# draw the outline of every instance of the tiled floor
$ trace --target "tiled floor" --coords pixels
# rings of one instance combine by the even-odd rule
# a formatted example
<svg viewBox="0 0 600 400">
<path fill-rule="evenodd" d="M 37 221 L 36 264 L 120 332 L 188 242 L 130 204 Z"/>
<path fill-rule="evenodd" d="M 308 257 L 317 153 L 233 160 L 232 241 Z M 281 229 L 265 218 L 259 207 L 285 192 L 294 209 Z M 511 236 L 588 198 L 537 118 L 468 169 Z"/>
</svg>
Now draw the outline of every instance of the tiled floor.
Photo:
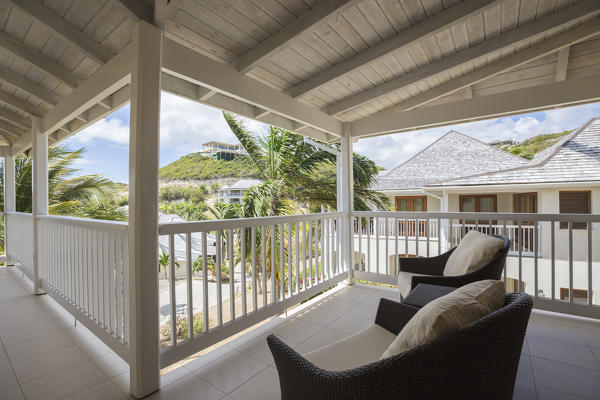
<svg viewBox="0 0 600 400">
<path fill-rule="evenodd" d="M 128 396 L 128 366 L 106 346 L 80 325 L 74 326 L 73 319 L 48 296 L 31 296 L 29 282 L 14 268 L 0 268 L 0 398 L 4 400 L 15 399 L 65 399 L 102 400 L 123 399 Z M 351 288 L 345 287 L 286 318 L 275 318 L 258 328 L 198 357 L 162 376 L 162 389 L 149 398 L 154 399 L 255 399 L 266 400 L 279 398 L 278 378 L 265 339 L 268 333 L 273 332 L 302 353 L 318 348 L 367 327 L 373 320 L 379 297 L 396 298 L 396 293 L 356 286 Z M 531 319 L 518 373 L 515 399 L 600 399 L 600 322 L 534 311 Z"/>
</svg>

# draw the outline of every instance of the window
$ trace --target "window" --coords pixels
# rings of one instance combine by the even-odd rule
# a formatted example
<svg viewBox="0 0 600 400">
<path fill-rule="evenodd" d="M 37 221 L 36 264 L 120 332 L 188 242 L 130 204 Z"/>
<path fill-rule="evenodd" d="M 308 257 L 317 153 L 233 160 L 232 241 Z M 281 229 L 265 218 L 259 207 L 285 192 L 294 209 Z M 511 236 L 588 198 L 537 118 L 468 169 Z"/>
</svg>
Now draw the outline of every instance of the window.
<svg viewBox="0 0 600 400">
<path fill-rule="evenodd" d="M 515 213 L 537 213 L 537 192 L 531 193 L 519 193 L 513 195 L 514 204 L 513 205 L 513 209 Z"/>
<path fill-rule="evenodd" d="M 591 198 L 590 191 L 561 191 L 559 194 L 559 211 L 562 215 L 564 213 L 587 214 L 591 214 Z M 587 222 L 573 222 L 573 229 L 586 229 L 587 225 Z M 560 228 L 564 229 L 568 228 L 568 222 L 560 222 Z"/>
<path fill-rule="evenodd" d="M 427 200 L 426 196 L 396 196 L 396 211 L 427 211 Z"/>
<path fill-rule="evenodd" d="M 481 212 L 486 213 L 493 212 L 497 212 L 497 195 L 493 194 L 494 195 L 459 195 L 459 212 Z M 474 220 L 465 220 L 465 223 L 470 224 L 476 223 Z M 487 223 L 487 221 L 480 221 L 480 223 Z"/>
</svg>

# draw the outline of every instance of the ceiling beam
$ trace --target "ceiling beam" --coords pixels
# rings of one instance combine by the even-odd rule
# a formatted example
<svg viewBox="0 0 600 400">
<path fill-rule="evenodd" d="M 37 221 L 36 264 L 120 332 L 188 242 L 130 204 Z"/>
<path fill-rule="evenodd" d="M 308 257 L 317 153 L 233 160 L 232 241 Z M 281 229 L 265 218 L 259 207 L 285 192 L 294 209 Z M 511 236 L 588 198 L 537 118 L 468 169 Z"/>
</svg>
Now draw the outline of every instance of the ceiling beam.
<svg viewBox="0 0 600 400">
<path fill-rule="evenodd" d="M 147 5 L 144 1 L 140 0 L 110 0 L 115 4 L 134 21 L 143 20 L 151 24 L 154 23 L 153 19 L 154 13 L 152 8 Z"/>
<path fill-rule="evenodd" d="M 359 2 L 358 0 L 322 0 L 316 2 L 313 8 L 282 28 L 276 33 L 257 45 L 235 61 L 234 62 L 234 68 L 243 73 L 249 72 L 264 60 L 268 59 L 302 35 L 304 33 L 311 30 L 328 19 L 339 15 Z"/>
<path fill-rule="evenodd" d="M 466 0 L 440 13 L 390 37 L 377 44 L 322 71 L 293 87 L 289 88 L 286 92 L 295 98 L 303 96 L 333 80 L 337 79 L 353 72 L 369 63 L 373 62 L 392 53 L 408 47 L 418 41 L 432 36 L 441 31 L 468 18 L 474 14 L 482 12 L 494 4 L 496 0 Z"/>
<path fill-rule="evenodd" d="M 449 125 L 556 108 L 595 102 L 600 101 L 600 74 L 583 77 L 570 79 L 562 81 L 480 97 L 414 109 L 409 111 L 403 111 L 396 109 L 388 109 L 351 123 L 352 137 L 364 137 L 381 135 Z"/>
<path fill-rule="evenodd" d="M 5 119 L 9 121 L 26 129 L 29 129 L 31 126 L 31 122 L 29 119 L 22 116 L 14 112 L 4 108 L 0 108 L 0 117 Z"/>
<path fill-rule="evenodd" d="M 55 105 L 62 99 L 56 94 L 46 88 L 31 81 L 9 69 L 4 67 L 0 67 L 0 80 L 7 82 L 49 104 Z"/>
<path fill-rule="evenodd" d="M 409 110 L 425 104 L 444 96 L 502 73 L 534 60 L 553 53 L 563 48 L 596 36 L 600 33 L 600 24 L 598 20 L 594 19 L 568 31 L 513 54 L 438 86 L 409 98 L 406 100 L 391 107 L 400 110 Z"/>
<path fill-rule="evenodd" d="M 567 75 L 569 55 L 570 51 L 570 47 L 565 47 L 558 52 L 557 62 L 556 66 L 555 81 L 562 81 L 566 79 Z"/>
<path fill-rule="evenodd" d="M 339 114 L 357 107 L 393 92 L 410 86 L 461 65 L 475 60 L 507 47 L 536 36 L 551 29 L 556 28 L 593 13 L 597 13 L 600 9 L 600 2 L 596 0 L 585 0 L 561 11 L 549 15 L 497 36 L 444 58 L 374 87 L 365 90 L 357 94 L 333 103 L 326 107 L 327 113 L 331 115 Z"/>
<path fill-rule="evenodd" d="M 224 65 L 167 38 L 163 38 L 163 70 L 169 74 L 215 91 L 216 92 L 264 109 L 279 115 L 340 137 L 343 133 L 342 122 L 313 107 L 282 92 L 266 85 L 237 71 L 230 65 Z"/>
<path fill-rule="evenodd" d="M 2 120 L 0 120 L 0 129 L 11 135 L 19 137 L 27 130 L 25 130 Z"/>
<path fill-rule="evenodd" d="M 16 108 L 31 115 L 40 117 L 44 115 L 45 112 L 41 109 L 22 99 L 16 96 L 7 93 L 3 91 L 0 91 L 0 102 L 7 104 Z"/>
<path fill-rule="evenodd" d="M 38 0 L 9 0 L 12 4 L 20 9 L 48 28 L 55 34 L 71 45 L 75 47 L 99 64 L 103 64 L 113 57 L 113 53 L 95 40 L 74 26 L 61 16 L 46 6 Z"/>
<path fill-rule="evenodd" d="M 26 61 L 43 72 L 53 77 L 70 88 L 74 88 L 80 84 L 81 80 L 74 74 L 62 66 L 38 53 L 32 51 L 23 46 L 24 45 L 3 32 L 0 32 L 0 46 L 14 55 Z"/>
</svg>

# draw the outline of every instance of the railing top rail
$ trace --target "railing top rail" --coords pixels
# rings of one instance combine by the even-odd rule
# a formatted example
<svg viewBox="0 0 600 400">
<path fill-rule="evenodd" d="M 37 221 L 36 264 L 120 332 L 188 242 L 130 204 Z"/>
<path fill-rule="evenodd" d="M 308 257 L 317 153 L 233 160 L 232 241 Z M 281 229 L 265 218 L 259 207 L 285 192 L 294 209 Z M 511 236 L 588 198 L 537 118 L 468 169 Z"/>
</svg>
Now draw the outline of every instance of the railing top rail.
<svg viewBox="0 0 600 400">
<path fill-rule="evenodd" d="M 26 216 L 31 217 L 32 215 L 31 213 L 19 212 L 14 211 L 12 212 L 7 211 L 6 210 L 5 215 L 10 216 Z"/>
<path fill-rule="evenodd" d="M 128 223 L 123 221 L 102 220 L 69 216 L 47 215 L 38 215 L 35 219 L 42 221 L 48 221 L 54 223 L 76 226 L 92 229 L 102 230 L 119 231 L 126 232 L 128 228 Z"/>
<path fill-rule="evenodd" d="M 197 221 L 169 223 L 163 223 L 159 225 L 159 235 L 179 234 L 184 233 L 205 232 L 241 228 L 247 228 L 286 223 L 317 220 L 325 218 L 337 218 L 347 216 L 347 213 L 337 212 L 329 212 L 325 213 L 300 214 L 292 215 L 278 216 L 255 218 L 243 218 L 219 220 Z"/>
<path fill-rule="evenodd" d="M 526 213 L 490 213 L 468 212 L 411 212 L 389 211 L 356 211 L 351 214 L 356 217 L 382 217 L 402 219 L 408 218 L 431 219 L 437 218 L 444 219 L 467 219 L 490 220 L 538 221 L 575 222 L 600 222 L 600 214 L 548 214 Z"/>
</svg>

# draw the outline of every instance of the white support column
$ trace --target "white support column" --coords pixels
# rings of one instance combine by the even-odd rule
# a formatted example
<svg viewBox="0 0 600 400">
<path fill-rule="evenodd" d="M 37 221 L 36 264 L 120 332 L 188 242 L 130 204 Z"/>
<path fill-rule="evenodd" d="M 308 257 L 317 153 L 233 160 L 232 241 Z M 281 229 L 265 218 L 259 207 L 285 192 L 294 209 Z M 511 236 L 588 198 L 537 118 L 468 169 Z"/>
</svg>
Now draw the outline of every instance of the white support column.
<svg viewBox="0 0 600 400">
<path fill-rule="evenodd" d="M 32 161 L 33 165 L 32 188 L 32 207 L 33 229 L 33 264 L 34 286 L 34 294 L 43 294 L 40 284 L 40 275 L 39 277 L 40 262 L 38 249 L 40 234 L 36 216 L 48 214 L 48 136 L 41 131 L 42 121 L 40 117 L 32 117 L 32 125 L 31 129 L 32 143 Z"/>
<path fill-rule="evenodd" d="M 348 270 L 348 284 L 354 284 L 354 264 L 353 260 L 354 256 L 353 251 L 352 212 L 354 208 L 353 199 L 353 152 L 352 137 L 349 123 L 344 123 L 344 135 L 341 139 L 341 155 L 337 160 L 337 211 L 348 213 L 347 217 L 342 219 L 342 223 L 340 227 L 341 253 L 339 258 L 342 266 Z"/>
<path fill-rule="evenodd" d="M 159 389 L 160 382 L 159 371 L 159 319 L 158 276 L 156 272 L 156 265 L 158 257 L 158 183 L 159 149 L 160 92 L 162 33 L 159 29 L 141 20 L 134 30 L 133 42 L 135 47 L 131 78 L 131 90 L 129 176 L 129 250 L 130 352 L 130 390 L 132 395 L 138 398 L 144 397 Z"/>
<path fill-rule="evenodd" d="M 445 219 L 442 219 L 441 222 L 442 225 L 440 231 L 441 237 L 437 239 L 441 241 L 441 251 L 447 251 L 452 245 L 448 243 L 449 233 L 449 229 L 453 228 L 449 225 L 449 221 Z M 448 194 L 445 190 L 442 197 L 440 206 L 442 212 L 449 212 L 449 207 Z"/>
<path fill-rule="evenodd" d="M 14 156 L 5 156 L 4 159 L 4 228 L 4 247 L 7 265 L 10 261 L 9 246 L 9 240 L 7 228 L 7 218 L 6 213 L 16 211 L 16 199 L 15 176 L 15 160 Z"/>
</svg>

